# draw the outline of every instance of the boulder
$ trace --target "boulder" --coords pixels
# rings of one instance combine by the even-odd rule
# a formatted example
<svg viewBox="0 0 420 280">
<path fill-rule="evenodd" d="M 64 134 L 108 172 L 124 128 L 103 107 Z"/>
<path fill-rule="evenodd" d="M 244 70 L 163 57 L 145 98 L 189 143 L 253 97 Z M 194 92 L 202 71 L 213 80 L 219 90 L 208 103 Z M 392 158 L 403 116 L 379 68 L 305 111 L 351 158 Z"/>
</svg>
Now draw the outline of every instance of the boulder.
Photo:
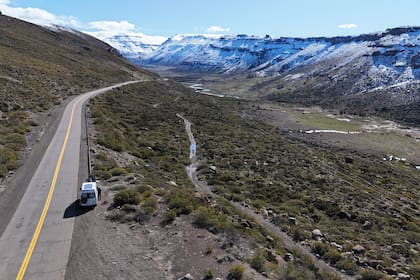
<svg viewBox="0 0 420 280">
<path fill-rule="evenodd" d="M 385 268 L 384 271 L 389 275 L 397 276 L 398 275 L 398 271 L 394 268 Z"/>
<path fill-rule="evenodd" d="M 348 156 L 346 156 L 344 160 L 345 160 L 345 163 L 349 163 L 350 164 L 354 163 L 354 159 L 352 157 Z"/>
<path fill-rule="evenodd" d="M 230 262 L 234 261 L 234 260 L 233 256 L 232 256 L 228 254 L 224 255 L 222 255 L 217 257 L 216 260 L 219 263 Z"/>
<path fill-rule="evenodd" d="M 315 240 L 319 240 L 321 239 L 323 235 L 321 231 L 318 229 L 314 229 L 312 232 L 312 238 Z"/>
<path fill-rule="evenodd" d="M 271 242 L 269 243 L 274 243 L 275 241 L 276 240 L 272 237 L 268 235 L 266 237 L 267 241 Z"/>
<path fill-rule="evenodd" d="M 252 225 L 249 221 L 245 220 L 241 220 L 240 223 L 241 226 L 245 228 L 252 228 Z"/>
<path fill-rule="evenodd" d="M 297 224 L 297 219 L 293 217 L 289 217 L 288 220 L 290 224 L 295 225 Z"/>
<path fill-rule="evenodd" d="M 368 260 L 367 262 L 368 266 L 373 268 L 376 269 L 381 268 L 383 263 L 383 261 L 381 260 Z"/>
<path fill-rule="evenodd" d="M 345 219 L 349 220 L 351 219 L 351 215 L 345 211 L 342 210 L 338 212 L 337 216 L 341 219 Z"/>
<path fill-rule="evenodd" d="M 284 257 L 284 260 L 287 262 L 293 262 L 294 258 L 294 256 L 290 253 L 286 253 Z"/>
<path fill-rule="evenodd" d="M 367 221 L 366 220 L 362 226 L 363 230 L 370 230 L 373 226 L 373 224 L 371 222 Z"/>
<path fill-rule="evenodd" d="M 330 245 L 335 248 L 339 251 L 341 252 L 343 250 L 343 246 L 338 244 L 339 243 L 333 242 L 331 242 Z"/>
<path fill-rule="evenodd" d="M 353 245 L 352 251 L 356 254 L 364 254 L 366 250 L 365 249 L 364 247 L 358 244 L 354 246 Z"/>
<path fill-rule="evenodd" d="M 264 218 L 268 218 L 269 214 L 267 210 L 268 209 L 262 208 L 261 208 L 260 212 Z"/>
<path fill-rule="evenodd" d="M 187 273 L 189 274 L 187 274 L 177 280 L 194 280 L 194 278 L 190 275 L 192 274 Z"/>
<path fill-rule="evenodd" d="M 409 275 L 404 273 L 399 273 L 397 276 L 397 280 L 409 280 L 411 279 Z"/>
</svg>

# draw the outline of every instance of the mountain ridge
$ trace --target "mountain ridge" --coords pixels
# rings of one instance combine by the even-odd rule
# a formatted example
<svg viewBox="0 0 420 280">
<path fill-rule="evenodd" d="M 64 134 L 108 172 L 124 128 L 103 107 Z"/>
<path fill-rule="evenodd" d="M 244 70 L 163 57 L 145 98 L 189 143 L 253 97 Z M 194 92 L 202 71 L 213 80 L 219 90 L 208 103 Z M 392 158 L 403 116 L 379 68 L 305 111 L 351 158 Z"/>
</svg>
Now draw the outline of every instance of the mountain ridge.
<svg viewBox="0 0 420 280">
<path fill-rule="evenodd" d="M 254 80 L 258 87 L 249 88 L 260 98 L 277 101 L 337 107 L 350 113 L 363 114 L 375 113 L 403 121 L 420 123 L 420 118 L 417 113 L 420 101 L 420 26 L 391 28 L 380 32 L 353 36 L 299 38 L 278 38 L 249 36 L 244 34 L 214 38 L 197 35 L 171 37 L 155 50 L 140 57 L 130 56 L 133 62 L 140 65 L 156 65 L 173 67 L 176 71 L 206 74 L 219 74 L 224 77 L 235 76 Z M 258 80 L 264 78 L 264 83 Z"/>
</svg>

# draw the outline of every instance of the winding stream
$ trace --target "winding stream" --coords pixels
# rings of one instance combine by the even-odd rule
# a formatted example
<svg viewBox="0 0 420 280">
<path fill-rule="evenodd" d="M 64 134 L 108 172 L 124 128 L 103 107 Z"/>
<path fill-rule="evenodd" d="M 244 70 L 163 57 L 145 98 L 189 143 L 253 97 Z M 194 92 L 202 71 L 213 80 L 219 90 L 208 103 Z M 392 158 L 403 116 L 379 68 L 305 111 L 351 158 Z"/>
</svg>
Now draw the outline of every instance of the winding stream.
<svg viewBox="0 0 420 280">
<path fill-rule="evenodd" d="M 272 234 L 281 238 L 285 247 L 291 250 L 297 250 L 306 255 L 309 256 L 315 266 L 322 270 L 328 271 L 334 274 L 340 275 L 342 279 L 353 279 L 352 277 L 342 274 L 336 269 L 320 259 L 317 259 L 309 250 L 309 249 L 293 241 L 293 239 L 285 233 L 281 231 L 281 229 L 270 222 L 250 208 L 244 206 L 239 203 L 229 201 L 229 203 L 242 213 L 256 220 L 258 223 Z M 210 187 L 204 182 L 199 180 L 197 176 L 197 169 L 198 165 L 197 154 L 197 144 L 192 131 L 191 126 L 192 126 L 191 122 L 180 114 L 176 114 L 176 116 L 184 121 L 185 127 L 190 143 L 190 156 L 191 164 L 186 167 L 186 169 L 188 176 L 191 180 L 197 191 L 202 192 L 213 198 L 219 197 L 217 194 L 213 193 Z"/>
<path fill-rule="evenodd" d="M 201 87 L 204 85 L 197 83 L 193 83 L 183 82 L 184 85 L 187 86 L 195 91 L 196 93 L 206 95 L 222 98 L 229 98 L 240 99 L 240 97 L 239 96 L 229 95 L 218 93 L 214 93 L 210 91 L 210 89 L 205 88 Z"/>
<path fill-rule="evenodd" d="M 196 156 L 197 147 L 195 139 L 191 129 L 191 122 L 179 114 L 175 115 L 179 118 L 181 118 L 184 122 L 189 139 L 190 143 L 190 157 L 189 155 L 190 160 L 193 160 Z"/>
</svg>

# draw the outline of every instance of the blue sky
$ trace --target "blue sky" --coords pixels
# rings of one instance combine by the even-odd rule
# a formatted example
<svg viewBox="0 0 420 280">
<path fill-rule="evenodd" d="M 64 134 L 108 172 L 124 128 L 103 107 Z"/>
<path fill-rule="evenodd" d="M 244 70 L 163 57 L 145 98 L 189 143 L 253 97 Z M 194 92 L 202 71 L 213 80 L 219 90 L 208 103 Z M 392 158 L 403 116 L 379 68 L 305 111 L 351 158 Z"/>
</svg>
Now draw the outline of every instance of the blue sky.
<svg viewBox="0 0 420 280">
<path fill-rule="evenodd" d="M 287 36 L 300 37 L 350 35 L 386 30 L 386 28 L 411 25 L 420 26 L 420 0 L 313 0 L 212 0 L 208 1 L 192 0 L 120 0 L 116 1 L 106 0 L 99 1 L 95 0 L 0 0 L 0 9 L 4 13 L 38 23 L 45 24 L 56 23 L 73 27 L 80 30 L 112 32 L 112 30 L 139 32 L 150 35 L 170 36 L 179 33 L 187 34 L 208 33 L 261 35 L 269 34 L 273 37 Z"/>
</svg>

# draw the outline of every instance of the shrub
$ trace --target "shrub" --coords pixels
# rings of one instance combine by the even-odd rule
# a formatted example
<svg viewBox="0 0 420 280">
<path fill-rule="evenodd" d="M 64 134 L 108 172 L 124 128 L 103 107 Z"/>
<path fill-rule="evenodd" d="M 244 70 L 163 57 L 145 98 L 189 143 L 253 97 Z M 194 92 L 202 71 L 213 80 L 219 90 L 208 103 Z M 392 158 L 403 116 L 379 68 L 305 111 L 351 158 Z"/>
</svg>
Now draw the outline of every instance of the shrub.
<svg viewBox="0 0 420 280">
<path fill-rule="evenodd" d="M 114 205 L 117 206 L 122 206 L 125 204 L 132 204 L 136 205 L 140 203 L 140 195 L 135 191 L 131 189 L 126 189 L 117 192 L 114 197 Z"/>
<path fill-rule="evenodd" d="M 127 171 L 123 168 L 119 167 L 115 167 L 111 169 L 110 172 L 112 175 L 113 176 L 119 176 L 127 174 Z"/>
<path fill-rule="evenodd" d="M 228 280 L 240 280 L 244 277 L 243 276 L 245 270 L 243 266 L 239 264 L 235 264 L 230 267 L 227 277 Z"/>
<path fill-rule="evenodd" d="M 358 267 L 353 261 L 346 259 L 342 259 L 336 263 L 336 267 L 340 270 L 344 270 L 347 273 L 351 275 L 353 275 L 357 272 L 358 268 Z"/>
<path fill-rule="evenodd" d="M 193 221 L 194 225 L 200 228 L 204 228 L 208 229 L 212 228 L 211 232 L 222 232 L 229 228 L 232 225 L 228 221 L 223 213 L 218 213 L 214 208 L 199 207 L 193 214 Z"/>
<path fill-rule="evenodd" d="M 0 164 L 0 177 L 4 177 L 7 173 L 8 171 L 5 165 L 4 164 Z"/>
<path fill-rule="evenodd" d="M 379 271 L 371 270 L 364 269 L 361 273 L 361 280 L 377 280 L 384 279 L 385 275 Z"/>
<path fill-rule="evenodd" d="M 210 269 L 205 269 L 204 271 L 204 275 L 203 280 L 209 280 L 214 278 L 214 275 L 212 270 Z"/>
<path fill-rule="evenodd" d="M 149 196 L 151 197 L 147 197 L 142 204 L 142 208 L 143 208 L 145 212 L 151 214 L 156 210 L 158 201 L 157 200 L 154 196 Z"/>
<path fill-rule="evenodd" d="M 314 273 L 306 268 L 302 267 L 297 267 L 290 264 L 289 263 L 286 267 L 281 270 L 279 274 L 277 279 L 282 280 L 298 280 L 303 279 L 301 280 L 312 279 L 316 279 Z"/>
<path fill-rule="evenodd" d="M 18 156 L 16 152 L 9 148 L 1 148 L 0 146 L 0 165 L 3 165 L 7 168 L 5 169 L 11 170 L 16 169 L 19 165 Z"/>
<path fill-rule="evenodd" d="M 171 190 L 165 197 L 168 204 L 168 208 L 174 210 L 177 215 L 186 214 L 187 214 L 191 213 L 194 208 L 194 196 L 187 190 Z"/>
<path fill-rule="evenodd" d="M 140 185 L 136 187 L 136 191 L 143 194 L 145 192 L 149 191 L 153 191 L 152 187 L 151 187 L 148 185 Z"/>
<path fill-rule="evenodd" d="M 123 206 L 122 204 L 121 210 L 126 212 L 128 213 L 132 212 L 136 212 L 137 210 L 137 209 L 136 205 L 130 204 L 124 204 Z"/>
<path fill-rule="evenodd" d="M 126 186 L 122 184 L 117 184 L 119 185 L 115 185 L 111 187 L 110 188 L 111 191 L 118 191 L 123 190 L 127 188 Z"/>
<path fill-rule="evenodd" d="M 193 214 L 193 222 L 197 227 L 202 228 L 206 228 L 212 225 L 213 224 L 211 220 L 210 219 L 211 214 L 209 209 L 205 207 L 199 207 Z"/>
<path fill-rule="evenodd" d="M 251 256 L 250 263 L 251 267 L 253 268 L 260 273 L 264 271 L 264 265 L 266 260 L 265 253 L 262 249 L 257 249 L 255 253 Z"/>
<path fill-rule="evenodd" d="M 174 210 L 170 210 L 166 212 L 165 212 L 163 220 L 161 221 L 161 225 L 164 226 L 171 224 L 175 219 L 176 217 L 176 212 Z"/>
<path fill-rule="evenodd" d="M 340 252 L 338 250 L 334 249 L 330 249 L 322 258 L 334 265 L 340 260 L 341 260 L 342 256 Z"/>
<path fill-rule="evenodd" d="M 316 242 L 318 243 L 314 243 L 311 247 L 311 251 L 315 254 L 317 254 L 322 257 L 323 256 L 329 251 L 329 249 L 328 245 L 325 244 L 320 242 Z"/>
<path fill-rule="evenodd" d="M 420 263 L 418 262 L 419 263 L 414 265 L 408 270 L 410 271 L 408 271 L 410 275 L 412 275 L 414 279 L 420 279 Z"/>
<path fill-rule="evenodd" d="M 297 242 L 300 241 L 302 241 L 309 238 L 310 236 L 310 234 L 302 229 L 298 228 L 294 228 L 292 236 L 293 236 L 293 240 Z"/>
<path fill-rule="evenodd" d="M 124 142 L 121 136 L 116 132 L 106 132 L 102 135 L 103 136 L 97 140 L 98 144 L 110 149 L 111 149 L 117 152 L 122 152 L 124 149 Z"/>
<path fill-rule="evenodd" d="M 206 255 L 210 255 L 213 251 L 213 247 L 209 245 L 206 249 L 207 250 L 203 253 Z"/>
<path fill-rule="evenodd" d="M 104 180 L 110 179 L 112 176 L 112 175 L 109 171 L 101 170 L 94 170 L 93 172 L 93 176 L 96 178 Z"/>
<path fill-rule="evenodd" d="M 24 135 L 17 133 L 12 133 L 6 137 L 6 144 L 5 146 L 15 151 L 19 151 L 20 150 L 24 147 L 26 146 L 26 139 Z"/>
<path fill-rule="evenodd" d="M 146 191 L 142 193 L 142 195 L 144 198 L 148 198 L 152 196 L 153 192 L 152 194 L 152 191 Z"/>
</svg>

